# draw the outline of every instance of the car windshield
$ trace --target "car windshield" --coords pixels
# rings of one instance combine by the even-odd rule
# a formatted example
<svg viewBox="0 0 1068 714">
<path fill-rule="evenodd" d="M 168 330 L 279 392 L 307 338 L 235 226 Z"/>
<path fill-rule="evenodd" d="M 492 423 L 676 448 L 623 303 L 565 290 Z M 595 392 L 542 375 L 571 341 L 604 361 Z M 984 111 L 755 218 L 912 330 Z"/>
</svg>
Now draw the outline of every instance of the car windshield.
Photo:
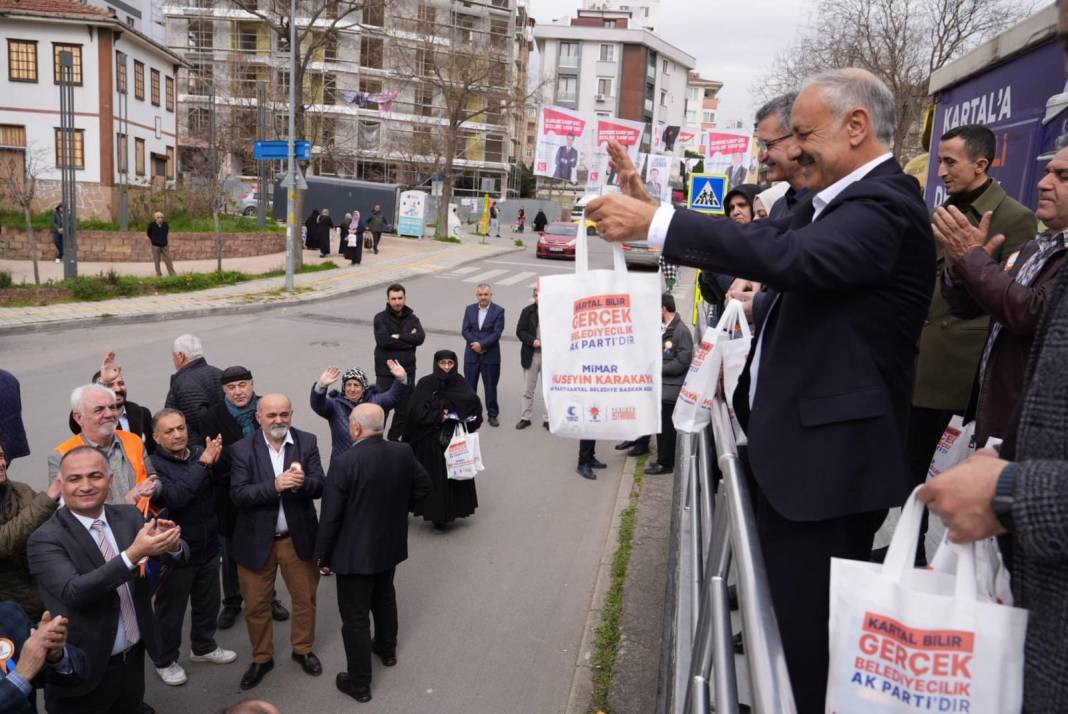
<svg viewBox="0 0 1068 714">
<path fill-rule="evenodd" d="M 574 236 L 576 232 L 575 224 L 550 224 L 544 232 L 550 235 L 556 235 L 563 236 L 567 235 Z"/>
</svg>

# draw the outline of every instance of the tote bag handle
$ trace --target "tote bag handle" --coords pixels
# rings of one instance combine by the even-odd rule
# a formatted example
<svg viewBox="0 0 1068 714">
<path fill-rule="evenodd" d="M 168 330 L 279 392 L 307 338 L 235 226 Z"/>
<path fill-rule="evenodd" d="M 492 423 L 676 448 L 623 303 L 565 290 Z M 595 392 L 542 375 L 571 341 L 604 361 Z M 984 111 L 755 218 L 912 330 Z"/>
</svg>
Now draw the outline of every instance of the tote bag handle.
<svg viewBox="0 0 1068 714">
<path fill-rule="evenodd" d="M 576 247 L 575 272 L 579 274 L 588 272 L 588 238 L 585 227 L 586 223 L 585 209 L 576 229 Z M 627 269 L 621 244 L 612 243 L 613 261 L 613 270 L 618 273 L 626 273 Z"/>
</svg>

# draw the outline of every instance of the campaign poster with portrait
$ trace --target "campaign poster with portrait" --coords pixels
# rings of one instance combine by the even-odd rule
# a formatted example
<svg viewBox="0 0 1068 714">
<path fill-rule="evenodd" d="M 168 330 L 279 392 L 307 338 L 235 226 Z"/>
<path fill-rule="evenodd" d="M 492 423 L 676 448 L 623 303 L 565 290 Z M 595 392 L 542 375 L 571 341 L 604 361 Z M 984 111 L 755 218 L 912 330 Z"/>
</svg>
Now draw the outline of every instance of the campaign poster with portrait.
<svg viewBox="0 0 1068 714">
<path fill-rule="evenodd" d="M 586 144 L 585 138 L 587 121 L 578 111 L 556 106 L 545 106 L 540 110 L 537 133 L 534 174 L 573 183 L 577 182 L 577 173 Z"/>
<path fill-rule="evenodd" d="M 750 169 L 752 133 L 746 130 L 726 130 L 719 129 L 706 132 L 706 153 L 704 172 L 710 174 L 723 174 L 727 176 L 730 188 L 746 183 Z"/>
<path fill-rule="evenodd" d="M 590 193 L 599 193 L 605 185 L 619 186 L 618 176 L 611 166 L 608 160 L 607 145 L 608 141 L 615 141 L 624 146 L 636 167 L 641 168 L 639 149 L 646 125 L 642 122 L 610 117 L 599 117 L 596 121 L 596 125 L 594 137 L 595 143 L 594 155 L 591 159 L 586 191 Z M 596 172 L 596 178 L 592 176 Z"/>
<path fill-rule="evenodd" d="M 664 201 L 670 200 L 670 191 L 669 184 L 673 157 L 669 155 L 650 155 L 648 161 L 645 176 L 645 189 L 655 200 Z"/>
<path fill-rule="evenodd" d="M 658 140 L 658 149 L 663 152 L 668 153 L 674 153 L 677 141 L 680 145 L 687 142 L 681 141 L 682 137 L 682 127 L 677 125 L 661 125 Z M 693 132 L 689 132 L 691 140 L 693 137 Z"/>
</svg>

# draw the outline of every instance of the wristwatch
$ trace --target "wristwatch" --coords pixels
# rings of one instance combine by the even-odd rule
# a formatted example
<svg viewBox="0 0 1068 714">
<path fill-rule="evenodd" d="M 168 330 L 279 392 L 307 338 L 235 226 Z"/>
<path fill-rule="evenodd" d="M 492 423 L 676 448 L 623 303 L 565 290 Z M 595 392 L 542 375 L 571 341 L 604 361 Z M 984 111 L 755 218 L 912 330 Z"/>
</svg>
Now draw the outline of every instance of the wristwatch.
<svg viewBox="0 0 1068 714">
<path fill-rule="evenodd" d="M 1018 464 L 1011 463 L 1004 468 L 999 476 L 991 504 L 994 515 L 1003 527 L 1010 532 L 1014 531 L 1013 508 L 1014 500 L 1013 496 L 1016 476 L 1020 468 Z"/>
</svg>

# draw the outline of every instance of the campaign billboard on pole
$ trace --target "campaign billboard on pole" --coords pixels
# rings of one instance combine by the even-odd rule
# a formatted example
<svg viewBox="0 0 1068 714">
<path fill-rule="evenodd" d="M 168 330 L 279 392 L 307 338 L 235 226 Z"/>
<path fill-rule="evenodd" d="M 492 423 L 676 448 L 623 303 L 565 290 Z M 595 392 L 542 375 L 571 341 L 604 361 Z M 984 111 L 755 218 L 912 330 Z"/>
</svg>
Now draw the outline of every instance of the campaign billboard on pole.
<svg viewBox="0 0 1068 714">
<path fill-rule="evenodd" d="M 665 201 L 670 199 L 670 193 L 669 182 L 671 173 L 673 157 L 669 155 L 651 155 L 648 159 L 648 163 L 646 172 L 645 187 L 648 193 L 656 200 Z"/>
<path fill-rule="evenodd" d="M 704 172 L 711 174 L 724 174 L 728 176 L 730 188 L 745 183 L 750 170 L 751 145 L 752 135 L 750 131 L 742 130 L 725 130 L 717 129 L 706 132 L 706 154 Z"/>
<path fill-rule="evenodd" d="M 639 158 L 639 148 L 646 125 L 642 122 L 623 119 L 615 117 L 597 117 L 594 136 L 595 148 L 587 179 L 586 193 L 598 193 L 606 185 L 618 185 L 618 177 L 607 161 L 607 142 L 615 141 L 623 145 L 634 164 L 640 169 Z"/>
<path fill-rule="evenodd" d="M 572 183 L 576 183 L 578 168 L 583 159 L 582 154 L 586 147 L 585 135 L 588 121 L 581 113 L 567 108 L 555 106 L 545 106 L 540 110 L 537 133 L 534 168 L 534 175 L 558 179 Z"/>
</svg>

